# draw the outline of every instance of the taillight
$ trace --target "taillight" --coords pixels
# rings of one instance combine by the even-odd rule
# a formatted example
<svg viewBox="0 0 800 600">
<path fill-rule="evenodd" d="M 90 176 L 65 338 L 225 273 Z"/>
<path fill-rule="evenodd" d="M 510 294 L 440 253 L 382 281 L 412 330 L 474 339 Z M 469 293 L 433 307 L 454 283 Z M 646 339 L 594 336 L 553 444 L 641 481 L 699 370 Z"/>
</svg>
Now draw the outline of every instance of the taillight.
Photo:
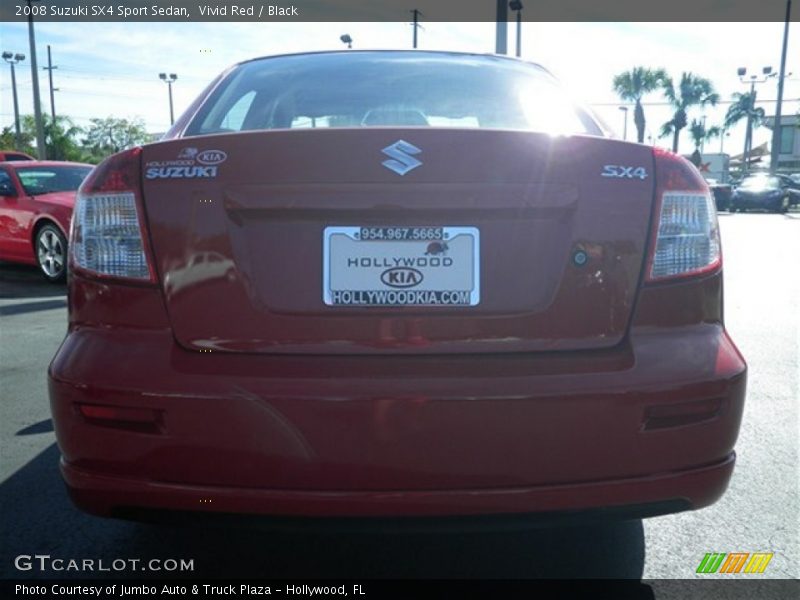
<svg viewBox="0 0 800 600">
<path fill-rule="evenodd" d="M 153 283 L 155 279 L 145 240 L 142 213 L 142 200 L 140 176 L 141 148 L 135 148 L 110 157 L 96 168 L 79 188 L 73 215 L 69 248 L 71 269 L 93 275 Z"/>
<path fill-rule="evenodd" d="M 716 270 L 721 266 L 721 251 L 718 225 L 714 199 L 707 185 L 694 166 L 681 156 L 655 148 L 656 198 L 656 215 L 647 265 L 647 281 L 654 281 L 703 274 Z"/>
</svg>

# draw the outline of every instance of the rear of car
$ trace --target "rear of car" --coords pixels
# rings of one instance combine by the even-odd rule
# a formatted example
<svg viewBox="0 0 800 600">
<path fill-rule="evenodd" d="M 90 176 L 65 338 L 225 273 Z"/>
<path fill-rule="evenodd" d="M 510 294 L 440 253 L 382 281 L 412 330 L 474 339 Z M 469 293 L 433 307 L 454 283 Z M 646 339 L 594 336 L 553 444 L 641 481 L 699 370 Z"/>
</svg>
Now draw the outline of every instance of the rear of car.
<svg viewBox="0 0 800 600">
<path fill-rule="evenodd" d="M 730 207 L 733 190 L 733 187 L 729 184 L 724 184 L 713 179 L 705 178 L 708 185 L 712 193 L 717 211 L 727 211 Z"/>
<path fill-rule="evenodd" d="M 782 184 L 786 189 L 789 197 L 789 206 L 796 206 L 800 205 L 800 175 L 778 175 L 779 178 Z"/>
<path fill-rule="evenodd" d="M 589 113 L 574 104 L 547 72 L 535 65 L 498 57 L 419 52 L 346 52 L 275 57 L 243 63 L 222 74 L 182 117 L 164 141 L 113 156 L 96 169 L 80 190 L 72 229 L 69 333 L 50 366 L 50 398 L 66 483 L 77 506 L 101 516 L 142 508 L 303 516 L 425 516 L 523 514 L 600 509 L 646 516 L 706 506 L 721 496 L 730 478 L 745 392 L 746 364 L 725 330 L 722 311 L 722 259 L 713 198 L 696 169 L 679 156 L 607 138 Z"/>
</svg>

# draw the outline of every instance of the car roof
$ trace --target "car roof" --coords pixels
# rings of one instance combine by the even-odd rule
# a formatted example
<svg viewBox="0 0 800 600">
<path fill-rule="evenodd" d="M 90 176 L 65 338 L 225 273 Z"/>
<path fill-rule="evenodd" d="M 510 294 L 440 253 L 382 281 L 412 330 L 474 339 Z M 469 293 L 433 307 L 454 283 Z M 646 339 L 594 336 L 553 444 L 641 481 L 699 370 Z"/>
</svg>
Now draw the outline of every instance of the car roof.
<svg viewBox="0 0 800 600">
<path fill-rule="evenodd" d="M 233 67 L 257 61 L 276 58 L 303 56 L 339 55 L 381 54 L 414 55 L 447 56 L 455 58 L 473 57 L 474 58 L 497 59 L 501 61 L 513 62 L 536 67 L 548 73 L 550 72 L 538 63 L 507 55 L 491 53 L 487 53 L 441 50 L 395 49 L 346 49 L 342 50 L 325 50 L 264 55 L 244 60 L 234 64 Z"/>
<path fill-rule="evenodd" d="M 81 166 L 93 168 L 95 165 L 84 163 L 65 161 L 54 161 L 46 160 L 42 161 L 38 160 L 27 160 L 25 161 L 6 161 L 0 162 L 0 165 L 7 167 L 9 166 L 26 168 L 39 166 L 40 167 L 67 166 Z"/>
</svg>

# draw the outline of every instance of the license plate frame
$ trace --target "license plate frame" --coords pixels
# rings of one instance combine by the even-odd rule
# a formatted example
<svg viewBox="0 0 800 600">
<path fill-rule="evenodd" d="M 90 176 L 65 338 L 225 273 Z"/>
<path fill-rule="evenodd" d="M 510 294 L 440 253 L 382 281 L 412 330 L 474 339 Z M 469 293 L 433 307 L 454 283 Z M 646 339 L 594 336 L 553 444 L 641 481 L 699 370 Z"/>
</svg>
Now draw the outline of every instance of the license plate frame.
<svg viewBox="0 0 800 600">
<path fill-rule="evenodd" d="M 323 266 L 322 297 L 325 305 L 334 307 L 393 308 L 416 307 L 474 307 L 480 304 L 480 233 L 477 227 L 449 226 L 327 226 L 323 233 Z M 439 281 L 444 280 L 444 286 L 436 285 L 437 273 Z M 344 258 L 338 256 L 345 251 Z M 362 261 L 354 265 L 353 260 Z M 349 259 L 349 264 L 341 261 Z M 422 278 L 414 283 L 416 277 Z"/>
</svg>

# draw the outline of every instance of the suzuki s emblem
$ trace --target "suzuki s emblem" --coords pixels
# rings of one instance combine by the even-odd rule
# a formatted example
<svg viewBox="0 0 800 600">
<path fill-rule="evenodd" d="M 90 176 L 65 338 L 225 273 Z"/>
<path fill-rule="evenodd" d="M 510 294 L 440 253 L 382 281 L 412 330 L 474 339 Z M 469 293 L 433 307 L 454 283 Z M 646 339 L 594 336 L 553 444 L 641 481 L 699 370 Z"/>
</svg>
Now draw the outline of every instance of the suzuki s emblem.
<svg viewBox="0 0 800 600">
<path fill-rule="evenodd" d="M 413 145 L 403 140 L 399 140 L 381 151 L 392 159 L 383 161 L 382 165 L 402 176 L 423 163 L 412 156 L 421 152 L 421 150 Z"/>
</svg>

